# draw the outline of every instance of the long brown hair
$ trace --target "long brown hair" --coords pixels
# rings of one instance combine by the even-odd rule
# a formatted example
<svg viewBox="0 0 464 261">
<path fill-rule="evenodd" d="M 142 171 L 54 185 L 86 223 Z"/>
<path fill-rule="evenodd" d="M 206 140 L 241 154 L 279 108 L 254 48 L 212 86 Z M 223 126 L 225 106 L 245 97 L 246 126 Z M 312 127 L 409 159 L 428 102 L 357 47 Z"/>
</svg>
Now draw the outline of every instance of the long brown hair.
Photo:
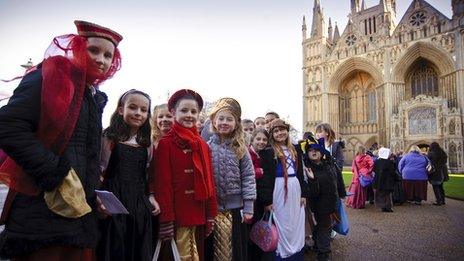
<svg viewBox="0 0 464 261">
<path fill-rule="evenodd" d="M 335 140 L 335 133 L 330 124 L 328 123 L 321 123 L 316 126 L 316 133 L 321 132 L 323 131 L 327 133 L 327 141 L 330 143 L 328 144 L 333 144 Z"/>
</svg>

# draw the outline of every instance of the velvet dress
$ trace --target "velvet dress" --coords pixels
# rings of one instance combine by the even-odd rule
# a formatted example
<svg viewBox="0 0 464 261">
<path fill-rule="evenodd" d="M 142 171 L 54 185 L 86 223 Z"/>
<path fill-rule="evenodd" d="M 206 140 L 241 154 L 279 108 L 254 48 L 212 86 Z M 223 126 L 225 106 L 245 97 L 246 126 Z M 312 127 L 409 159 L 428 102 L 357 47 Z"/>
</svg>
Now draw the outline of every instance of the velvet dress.
<svg viewBox="0 0 464 261">
<path fill-rule="evenodd" d="M 119 199 L 129 212 L 129 214 L 119 214 L 108 217 L 102 221 L 102 239 L 99 246 L 98 255 L 98 260 L 112 260 L 139 261 L 151 260 L 154 250 L 154 243 L 152 237 L 152 228 L 151 205 L 148 200 L 147 189 L 146 169 L 148 156 L 147 148 L 143 147 L 138 147 L 123 143 L 117 143 L 113 148 L 111 154 L 103 185 L 103 189 L 110 191 Z"/>
</svg>

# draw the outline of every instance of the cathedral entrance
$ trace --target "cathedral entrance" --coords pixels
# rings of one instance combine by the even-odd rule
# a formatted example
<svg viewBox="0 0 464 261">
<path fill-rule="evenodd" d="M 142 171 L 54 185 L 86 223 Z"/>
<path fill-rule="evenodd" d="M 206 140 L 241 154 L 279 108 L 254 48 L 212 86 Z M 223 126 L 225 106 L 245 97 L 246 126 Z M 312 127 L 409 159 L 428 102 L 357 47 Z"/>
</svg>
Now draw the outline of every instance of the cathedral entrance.
<svg viewBox="0 0 464 261">
<path fill-rule="evenodd" d="M 374 79 L 369 73 L 361 70 L 355 70 L 349 74 L 341 83 L 339 89 L 339 134 L 347 140 L 345 155 L 345 164 L 350 164 L 355 155 L 356 147 L 363 146 L 368 149 L 373 144 L 379 142 L 378 133 L 379 108 L 378 103 L 378 96 Z"/>
</svg>

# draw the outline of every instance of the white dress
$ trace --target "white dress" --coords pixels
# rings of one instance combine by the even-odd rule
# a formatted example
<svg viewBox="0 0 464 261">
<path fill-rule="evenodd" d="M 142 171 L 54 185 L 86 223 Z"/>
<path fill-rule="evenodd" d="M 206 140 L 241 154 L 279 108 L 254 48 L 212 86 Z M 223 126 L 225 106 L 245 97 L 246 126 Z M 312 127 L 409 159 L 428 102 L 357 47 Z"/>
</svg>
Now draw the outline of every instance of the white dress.
<svg viewBox="0 0 464 261">
<path fill-rule="evenodd" d="M 283 175 L 279 178 L 279 173 L 277 173 L 273 195 L 273 201 L 274 221 L 278 229 L 279 239 L 276 254 L 283 258 L 289 257 L 301 251 L 304 246 L 305 240 L 305 208 L 300 204 L 301 194 L 301 189 L 299 181 L 296 175 L 296 170 L 293 163 L 289 165 L 290 155 L 288 149 L 283 147 L 285 155 L 287 159 L 287 167 L 288 179 L 287 184 L 288 192 L 286 202 L 285 199 L 285 181 Z"/>
</svg>

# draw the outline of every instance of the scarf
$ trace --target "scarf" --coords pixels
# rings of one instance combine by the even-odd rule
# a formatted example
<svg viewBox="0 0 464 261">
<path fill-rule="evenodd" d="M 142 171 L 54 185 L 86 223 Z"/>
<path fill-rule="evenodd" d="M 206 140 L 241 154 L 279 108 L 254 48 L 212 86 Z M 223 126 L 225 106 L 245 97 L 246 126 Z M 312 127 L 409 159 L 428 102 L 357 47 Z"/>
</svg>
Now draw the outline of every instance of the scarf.
<svg viewBox="0 0 464 261">
<path fill-rule="evenodd" d="M 203 201 L 213 196 L 214 191 L 214 187 L 211 158 L 209 154 L 209 148 L 198 133 L 196 127 L 189 128 L 185 128 L 175 121 L 172 128 L 169 133 L 173 136 L 177 144 L 184 148 L 189 147 L 192 151 L 192 158 L 194 169 L 194 189 L 195 199 L 198 200 Z"/>
<path fill-rule="evenodd" d="M 42 70 L 42 84 L 40 116 L 37 133 L 37 137 L 47 149 L 49 149 L 58 155 L 61 155 L 66 147 L 71 137 L 80 114 L 81 104 L 83 100 L 86 84 L 100 83 L 109 78 L 119 69 L 119 64 L 120 60 L 119 53 L 115 57 L 109 72 L 104 76 L 99 78 L 92 74 L 88 75 L 87 68 L 87 49 L 86 38 L 74 35 L 63 35 L 65 36 L 56 37 L 46 52 L 45 58 L 40 69 Z M 9 157 L 3 163 L 0 168 L 0 182 L 8 185 L 10 189 L 28 195 L 38 195 L 40 191 L 31 176 L 24 173 L 21 167 L 16 164 L 14 160 Z"/>
</svg>

